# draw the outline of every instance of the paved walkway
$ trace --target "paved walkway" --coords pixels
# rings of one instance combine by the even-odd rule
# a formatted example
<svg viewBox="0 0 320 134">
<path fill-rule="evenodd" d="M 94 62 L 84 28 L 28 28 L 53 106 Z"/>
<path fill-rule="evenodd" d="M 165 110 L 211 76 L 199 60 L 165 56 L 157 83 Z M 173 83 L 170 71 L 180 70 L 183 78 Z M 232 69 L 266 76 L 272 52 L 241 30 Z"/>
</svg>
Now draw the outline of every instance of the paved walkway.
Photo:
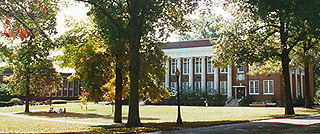
<svg viewBox="0 0 320 134">
<path fill-rule="evenodd" d="M 318 133 L 320 134 L 320 114 L 315 114 L 317 115 L 303 116 L 284 119 L 278 119 L 264 120 L 251 122 L 247 123 L 243 123 L 231 124 L 215 126 L 198 128 L 180 130 L 164 132 L 157 132 L 153 134 L 255 134 L 260 133 L 258 134 L 280 133 L 301 134 L 301 133 L 306 134 L 311 133 L 313 134 Z"/>
</svg>

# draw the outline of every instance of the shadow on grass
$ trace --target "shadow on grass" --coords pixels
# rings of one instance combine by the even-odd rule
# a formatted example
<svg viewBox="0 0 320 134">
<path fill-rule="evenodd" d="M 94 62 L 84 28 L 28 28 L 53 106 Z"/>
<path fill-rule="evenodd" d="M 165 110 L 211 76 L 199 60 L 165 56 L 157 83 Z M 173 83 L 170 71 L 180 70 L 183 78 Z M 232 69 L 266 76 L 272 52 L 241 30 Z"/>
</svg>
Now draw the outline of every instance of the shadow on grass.
<svg viewBox="0 0 320 134">
<path fill-rule="evenodd" d="M 223 121 L 209 121 L 189 122 L 183 122 L 183 124 L 182 125 L 178 125 L 174 122 L 153 123 L 145 123 L 144 122 L 143 127 L 139 127 L 125 128 L 123 124 L 121 125 L 101 126 L 93 126 L 91 127 L 91 131 L 83 132 L 86 133 L 144 133 L 153 132 L 170 131 L 183 129 L 192 128 L 204 127 L 211 126 L 227 124 L 239 123 L 250 122 L 248 121 L 230 121 L 227 120 Z"/>
<path fill-rule="evenodd" d="M 19 114 L 30 116 L 41 117 L 58 118 L 68 117 L 75 118 L 97 118 L 108 119 L 113 120 L 113 115 L 104 115 L 92 113 L 76 113 L 72 112 L 62 113 L 51 113 L 40 111 L 39 112 L 23 113 L 16 113 Z M 145 120 L 159 120 L 159 118 L 143 118 L 143 117 L 140 119 Z M 127 120 L 127 117 L 123 117 L 124 120 Z"/>
</svg>

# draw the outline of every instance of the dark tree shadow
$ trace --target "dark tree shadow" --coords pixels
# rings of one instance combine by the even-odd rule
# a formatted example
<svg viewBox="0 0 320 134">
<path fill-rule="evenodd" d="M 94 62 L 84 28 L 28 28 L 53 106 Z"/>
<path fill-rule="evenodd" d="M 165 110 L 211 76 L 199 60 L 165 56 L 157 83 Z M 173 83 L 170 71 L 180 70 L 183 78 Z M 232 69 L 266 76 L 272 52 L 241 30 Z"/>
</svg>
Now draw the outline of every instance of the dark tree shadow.
<svg viewBox="0 0 320 134">
<path fill-rule="evenodd" d="M 19 114 L 30 116 L 44 117 L 55 118 L 71 117 L 74 118 L 97 118 L 108 119 L 112 119 L 114 118 L 112 114 L 106 115 L 97 114 L 93 113 L 76 113 L 72 112 L 62 113 L 50 113 L 42 111 L 36 111 L 38 112 L 24 113 L 16 113 Z M 144 120 L 161 120 L 158 118 L 144 118 L 142 117 L 139 119 Z M 123 116 L 123 120 L 127 120 L 128 117 L 127 116 Z"/>
</svg>

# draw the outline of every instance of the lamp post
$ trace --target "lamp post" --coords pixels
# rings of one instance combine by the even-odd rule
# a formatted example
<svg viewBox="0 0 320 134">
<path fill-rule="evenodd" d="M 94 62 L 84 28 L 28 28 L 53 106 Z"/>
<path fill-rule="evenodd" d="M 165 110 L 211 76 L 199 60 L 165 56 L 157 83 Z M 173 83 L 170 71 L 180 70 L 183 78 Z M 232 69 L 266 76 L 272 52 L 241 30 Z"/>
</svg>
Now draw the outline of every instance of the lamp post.
<svg viewBox="0 0 320 134">
<path fill-rule="evenodd" d="M 176 124 L 179 125 L 183 124 L 182 123 L 181 115 L 180 106 L 180 98 L 179 83 L 179 79 L 180 73 L 178 69 L 177 70 L 175 73 L 177 80 L 177 89 L 178 103 L 178 115 Z"/>
</svg>

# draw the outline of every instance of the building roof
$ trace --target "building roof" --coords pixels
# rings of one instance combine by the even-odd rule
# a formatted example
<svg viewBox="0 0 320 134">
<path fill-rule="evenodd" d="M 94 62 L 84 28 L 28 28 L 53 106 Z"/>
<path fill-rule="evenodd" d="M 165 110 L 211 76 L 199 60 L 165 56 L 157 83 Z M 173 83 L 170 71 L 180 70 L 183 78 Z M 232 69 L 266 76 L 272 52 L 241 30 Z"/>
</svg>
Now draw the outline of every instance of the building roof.
<svg viewBox="0 0 320 134">
<path fill-rule="evenodd" d="M 169 43 L 165 46 L 161 47 L 161 49 L 170 49 L 185 48 L 199 47 L 212 46 L 212 43 L 211 45 L 210 40 L 206 39 L 202 39 L 204 40 L 191 40 L 187 41 L 171 42 Z"/>
</svg>

